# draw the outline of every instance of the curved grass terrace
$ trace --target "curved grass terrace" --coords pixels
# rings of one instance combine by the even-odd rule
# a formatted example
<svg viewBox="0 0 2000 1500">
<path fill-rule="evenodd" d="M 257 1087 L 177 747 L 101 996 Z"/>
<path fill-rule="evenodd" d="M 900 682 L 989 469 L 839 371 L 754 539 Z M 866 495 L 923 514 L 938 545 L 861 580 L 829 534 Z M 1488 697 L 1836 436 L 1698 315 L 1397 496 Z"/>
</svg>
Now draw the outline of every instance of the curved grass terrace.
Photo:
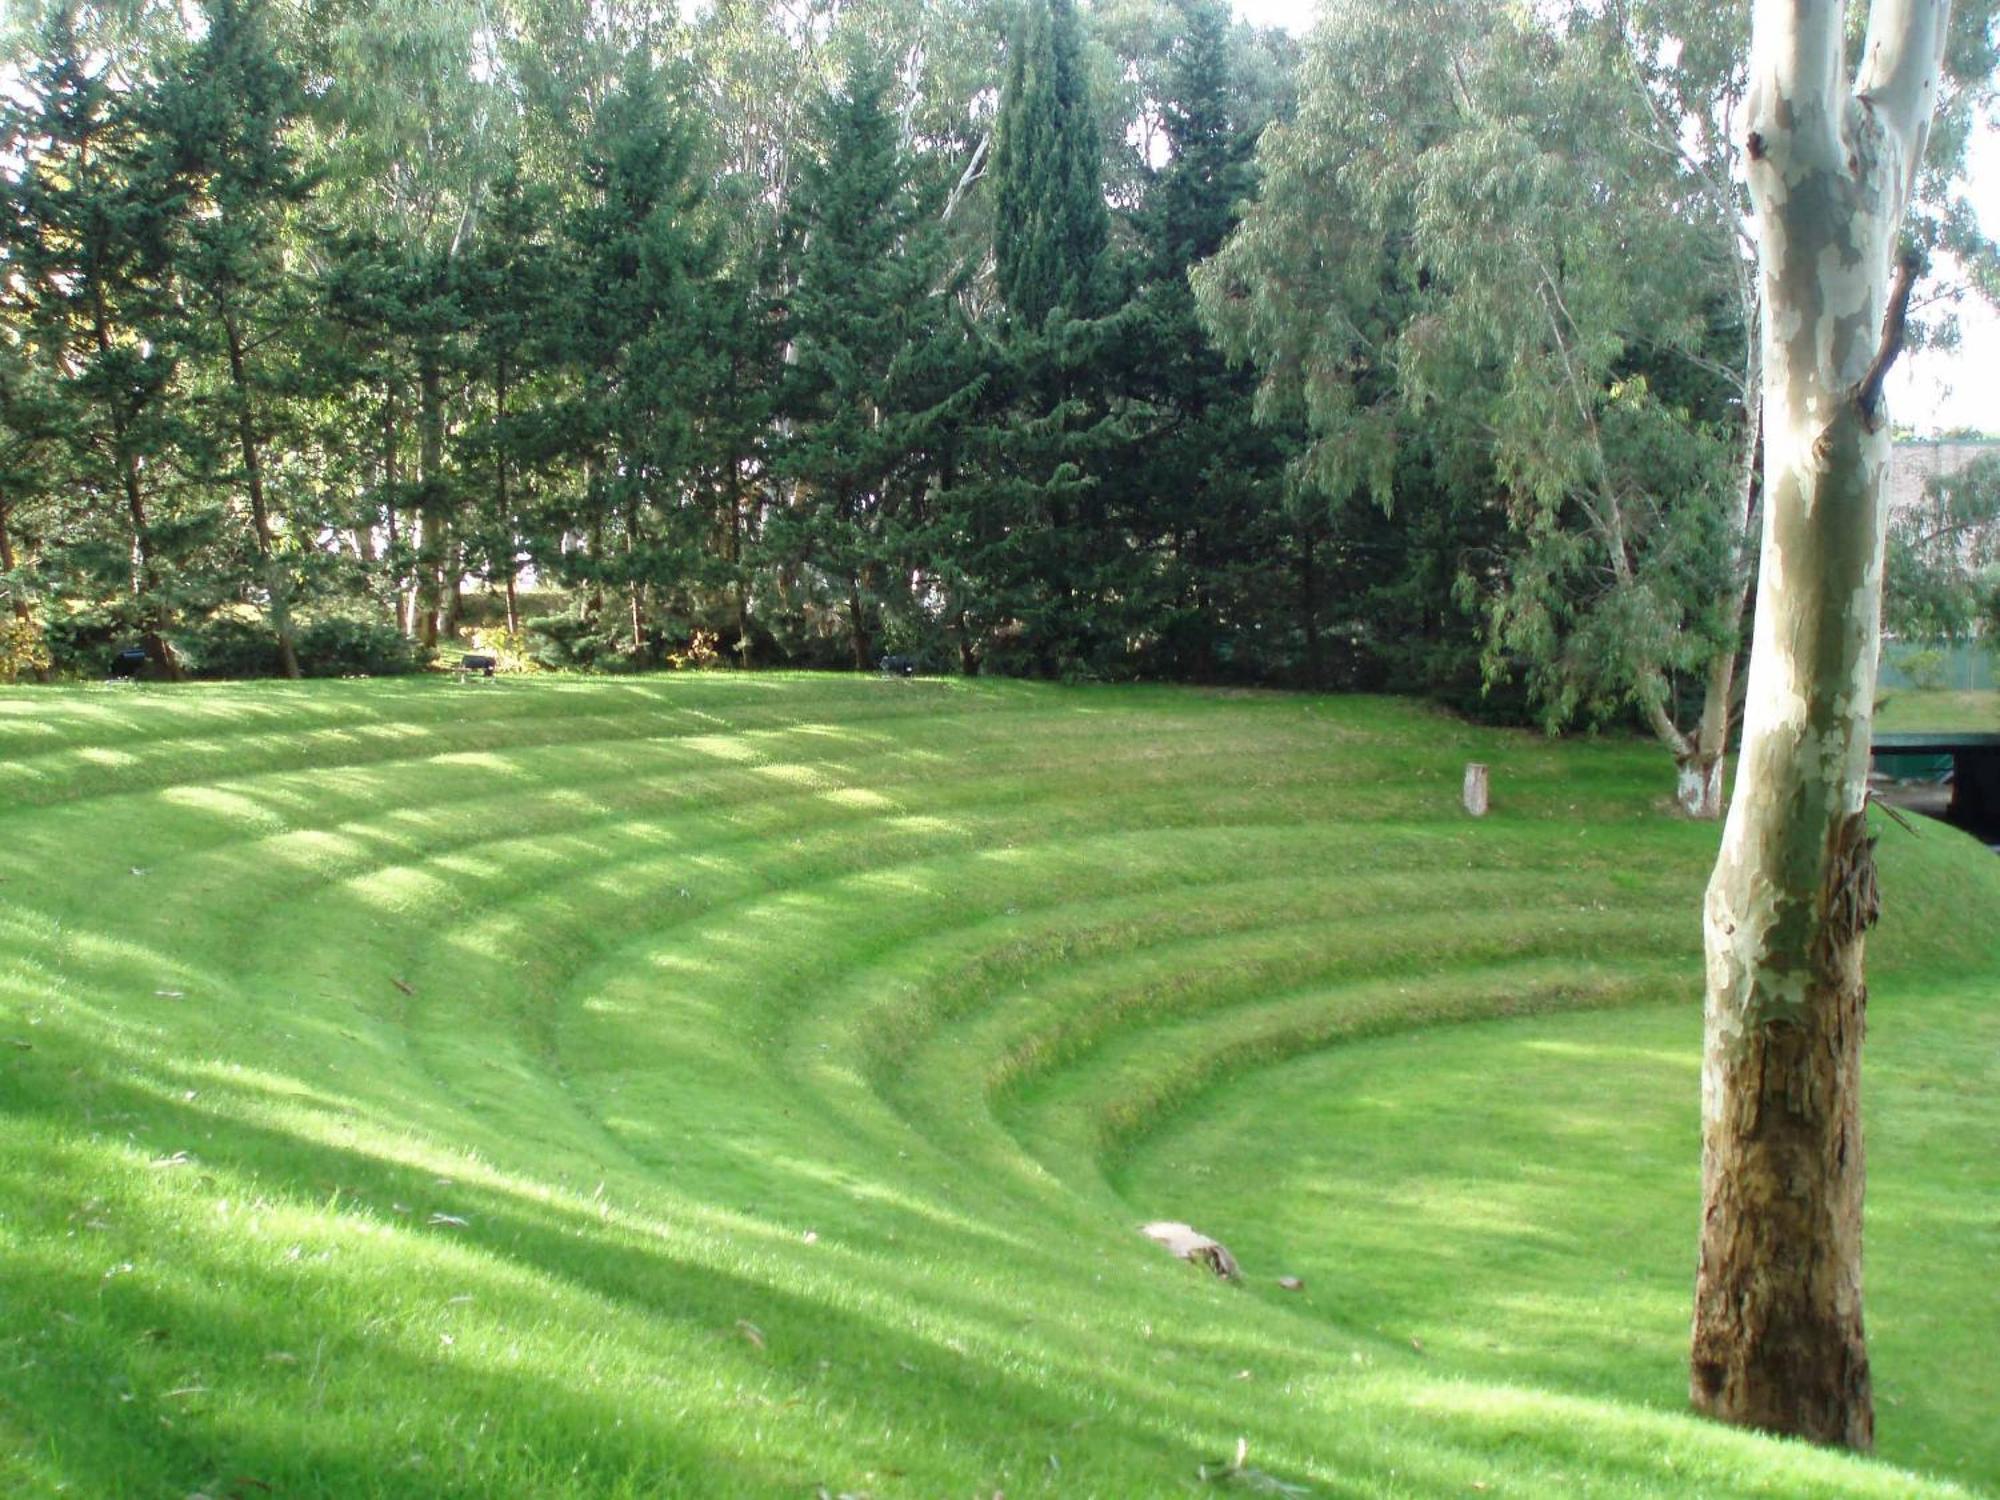
<svg viewBox="0 0 2000 1500">
<path fill-rule="evenodd" d="M 1715 831 L 1664 817 L 1658 750 L 1482 731 L 1405 702 L 1168 690 L 711 675 L 658 679 L 17 691 L 0 708 L 0 1494 L 90 1496 L 1157 1496 L 1210 1490 L 1200 1467 L 1248 1451 L 1223 1488 L 1334 1496 L 1950 1496 L 1999 1490 L 2000 861 L 1946 828 L 1881 828 L 1888 915 L 1872 948 L 1870 1295 L 1882 1452 L 1866 1461 L 1707 1426 L 1684 1414 L 1682 1369 L 1698 1194 L 1699 902 Z M 1172 1260 L 1133 1231 L 1146 1218 L 1183 1218 L 1228 1243 L 1246 1270 L 1235 1288 Z M 1457 814 L 1465 760 L 1492 764 L 1494 815 Z"/>
</svg>

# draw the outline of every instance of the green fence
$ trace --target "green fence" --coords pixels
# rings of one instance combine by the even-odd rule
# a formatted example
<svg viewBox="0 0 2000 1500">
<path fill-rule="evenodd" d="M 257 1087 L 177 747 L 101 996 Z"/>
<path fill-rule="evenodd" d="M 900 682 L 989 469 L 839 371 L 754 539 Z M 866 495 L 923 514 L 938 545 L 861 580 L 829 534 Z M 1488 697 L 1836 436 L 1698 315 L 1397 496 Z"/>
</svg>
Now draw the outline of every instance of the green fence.
<svg viewBox="0 0 2000 1500">
<path fill-rule="evenodd" d="M 1993 691 L 2000 682 L 2000 668 L 1996 668 L 1995 643 L 1988 639 L 1944 647 L 1927 648 L 1910 643 L 1890 641 L 1884 643 L 1878 677 L 1878 688 L 1959 691 Z"/>
</svg>

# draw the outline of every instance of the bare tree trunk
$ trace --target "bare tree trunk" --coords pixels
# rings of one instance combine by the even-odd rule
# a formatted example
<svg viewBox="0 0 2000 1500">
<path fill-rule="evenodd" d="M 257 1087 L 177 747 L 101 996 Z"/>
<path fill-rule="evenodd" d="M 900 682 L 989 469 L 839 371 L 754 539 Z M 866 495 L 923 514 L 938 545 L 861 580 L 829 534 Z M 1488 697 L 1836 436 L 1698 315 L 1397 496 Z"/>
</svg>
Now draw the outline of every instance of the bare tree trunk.
<svg viewBox="0 0 2000 1500">
<path fill-rule="evenodd" d="M 625 513 L 625 545 L 628 573 L 627 594 L 629 626 L 632 634 L 634 662 L 644 666 L 647 659 L 645 631 L 644 584 L 637 572 L 636 555 L 641 539 L 637 498 L 628 502 Z"/>
<path fill-rule="evenodd" d="M 751 648 L 747 574 L 744 568 L 744 499 L 739 465 L 733 457 L 730 462 L 728 493 L 730 525 L 730 559 L 734 573 L 735 610 L 738 634 L 736 649 L 738 666 L 748 668 Z"/>
<path fill-rule="evenodd" d="M 1873 1406 L 1862 1314 L 1863 1153 L 1858 1088 L 1865 1009 L 1864 934 L 1879 909 L 1865 803 L 1880 610 L 1888 440 L 1880 383 L 1900 344 L 1913 263 L 1889 292 L 1890 253 L 1929 128 L 1950 0 L 1873 0 L 1860 77 L 1850 90 L 1842 79 L 1844 4 L 1837 0 L 1756 0 L 1752 46 L 1747 170 L 1762 237 L 1765 461 L 1763 555 L 1739 776 L 1705 910 L 1707 980 L 1703 1102 L 1703 1215 L 1691 1358 L 1691 1396 L 1698 1409 L 1726 1421 L 1865 1450 L 1873 1444 Z"/>
<path fill-rule="evenodd" d="M 398 568 L 400 463 L 396 387 L 391 380 L 386 387 L 382 420 L 382 437 L 383 513 L 385 517 L 387 551 L 393 569 Z M 414 634 L 414 618 L 403 576 L 400 571 L 392 571 L 388 580 L 392 596 L 395 628 L 407 639 Z"/>
<path fill-rule="evenodd" d="M 296 681 L 302 677 L 293 635 L 289 583 L 278 563 L 263 478 L 262 455 L 257 441 L 240 324 L 228 302 L 221 301 L 221 313 L 236 408 L 237 433 L 251 509 L 254 540 L 271 607 L 272 624 L 277 638 L 279 666 L 282 676 Z"/>
<path fill-rule="evenodd" d="M 149 658 L 168 682 L 185 681 L 185 671 L 165 634 L 167 626 L 166 610 L 159 599 L 160 579 L 151 537 L 137 454 L 132 449 L 124 416 L 114 404 L 112 415 L 112 449 L 118 465 L 131 530 L 132 548 L 131 590 L 143 622 L 142 639 Z M 100 356 L 110 358 L 113 348 L 110 317 L 100 285 L 94 293 L 94 332 Z"/>
<path fill-rule="evenodd" d="M 444 424 L 442 372 L 436 350 L 423 350 L 419 356 L 420 419 L 419 444 L 420 483 L 424 492 L 419 514 L 416 619 L 416 635 L 423 647 L 437 647 L 447 551 L 446 520 L 441 502 Z"/>
<path fill-rule="evenodd" d="M 1729 622 L 1731 639 L 1710 660 L 1700 720 L 1686 755 L 1680 758 L 1677 799 L 1683 811 L 1695 819 L 1719 819 L 1723 811 L 1723 782 L 1740 644 L 1735 637 L 1748 610 L 1751 575 L 1747 545 L 1760 508 L 1763 452 L 1761 407 L 1753 415 L 1754 437 L 1747 446 L 1745 469 L 1740 478 L 1740 500 L 1733 559 Z"/>
</svg>

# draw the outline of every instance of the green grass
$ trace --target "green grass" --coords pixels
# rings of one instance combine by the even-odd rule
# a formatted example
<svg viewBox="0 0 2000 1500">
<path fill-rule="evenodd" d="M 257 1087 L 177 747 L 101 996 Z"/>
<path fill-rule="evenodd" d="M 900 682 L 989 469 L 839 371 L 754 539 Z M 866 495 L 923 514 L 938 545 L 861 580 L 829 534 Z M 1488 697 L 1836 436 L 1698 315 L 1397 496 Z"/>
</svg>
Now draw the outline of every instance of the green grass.
<svg viewBox="0 0 2000 1500">
<path fill-rule="evenodd" d="M 1206 1489 L 1196 1471 L 1244 1442 L 1256 1470 L 1317 1495 L 1946 1495 L 2000 1488 L 1994 1308 L 2000 1201 L 2000 861 L 1945 829 L 1882 830 L 1889 914 L 1872 950 L 1870 1315 L 1882 1402 L 1880 1458 L 1864 1461 L 1705 1425 L 1684 1414 L 1682 1365 L 1695 1223 L 1698 903 L 1715 831 L 1661 815 L 1667 767 L 1652 747 L 1489 733 L 1405 703 L 1160 690 L 712 675 L 679 679 L 17 691 L 0 708 L 0 1495 L 281 1496 L 1154 1496 Z M 1247 1282 L 1230 1288 L 1168 1258 L 1133 1232 L 1149 1217 L 1185 1217 L 1235 1249 Z M 1455 811 L 1461 766 L 1493 765 L 1494 815 L 1475 824 Z"/>
<path fill-rule="evenodd" d="M 1905 732 L 1929 730 L 1954 730 L 1964 732 L 2000 732 L 2000 692 L 1897 689 L 1880 693 L 1875 718 L 1876 728 L 1886 732 Z"/>
</svg>

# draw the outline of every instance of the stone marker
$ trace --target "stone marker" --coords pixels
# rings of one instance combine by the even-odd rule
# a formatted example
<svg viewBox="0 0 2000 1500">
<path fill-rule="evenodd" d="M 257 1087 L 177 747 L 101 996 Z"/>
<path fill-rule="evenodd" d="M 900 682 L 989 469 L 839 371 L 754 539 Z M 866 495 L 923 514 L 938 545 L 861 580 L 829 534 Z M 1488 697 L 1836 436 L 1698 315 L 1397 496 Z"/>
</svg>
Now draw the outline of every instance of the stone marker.
<svg viewBox="0 0 2000 1500">
<path fill-rule="evenodd" d="M 1484 816 L 1488 810 L 1488 767 L 1482 763 L 1468 763 L 1465 770 L 1463 788 L 1463 804 L 1466 812 L 1475 817 Z"/>
<path fill-rule="evenodd" d="M 1141 1226 L 1141 1232 L 1182 1259 L 1205 1267 L 1224 1279 L 1240 1281 L 1240 1270 L 1234 1257 L 1221 1243 L 1180 1222 L 1157 1221 Z"/>
</svg>

